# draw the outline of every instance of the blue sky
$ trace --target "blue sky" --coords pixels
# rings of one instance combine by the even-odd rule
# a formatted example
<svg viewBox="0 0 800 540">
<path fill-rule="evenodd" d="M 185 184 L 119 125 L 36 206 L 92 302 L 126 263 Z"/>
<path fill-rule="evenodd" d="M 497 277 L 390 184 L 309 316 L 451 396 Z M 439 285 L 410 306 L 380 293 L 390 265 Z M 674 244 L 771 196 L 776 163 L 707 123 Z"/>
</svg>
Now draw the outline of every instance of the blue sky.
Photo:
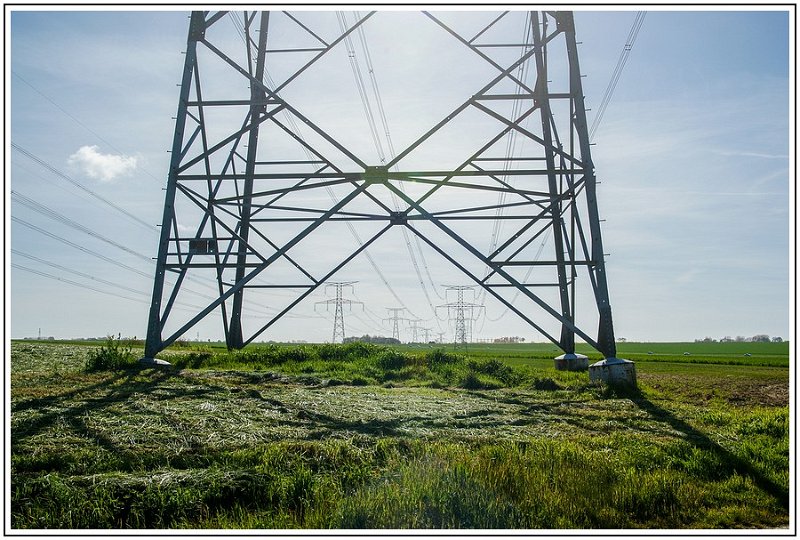
<svg viewBox="0 0 800 540">
<path fill-rule="evenodd" d="M 784 11 L 649 11 L 591 148 L 600 183 L 598 191 L 616 336 L 639 341 L 676 341 L 763 333 L 788 338 L 790 319 L 790 157 L 789 14 Z M 12 143 L 146 223 L 133 221 L 16 149 L 7 148 L 11 214 L 10 247 L 11 337 L 50 335 L 62 338 L 116 334 L 144 336 L 156 247 L 169 157 L 188 20 L 186 11 L 29 11 L 17 9 L 7 19 L 10 48 L 6 85 L 10 92 L 10 134 Z M 365 28 L 376 58 L 395 58 L 395 62 L 375 62 L 396 147 L 413 138 L 420 125 L 434 123 L 447 104 L 485 80 L 487 71 L 458 70 L 465 53 L 454 43 L 452 53 L 437 44 L 442 34 L 415 13 L 379 13 Z M 632 11 L 577 11 L 576 22 L 587 107 L 597 109 L 635 16 Z M 338 127 L 350 145 L 375 153 L 362 138 L 366 126 L 349 69 L 286 90 L 321 125 Z M 396 301 L 362 258 L 337 278 L 358 280 L 354 293 L 368 308 L 346 313 L 347 335 L 392 333 L 380 320 Z M 371 252 L 395 290 L 426 325 L 451 337 L 452 327 L 436 318 L 407 261 L 395 255 L 404 240 L 397 234 Z M 324 340 L 330 337 L 333 314 L 313 305 L 330 297 L 321 289 L 263 338 Z M 487 303 L 487 319 L 475 322 L 475 338 L 519 335 L 538 342 L 543 338 L 512 315 Z M 433 283 L 427 290 L 435 305 L 447 301 L 441 285 L 465 281 L 434 256 L 426 254 Z M 189 338 L 217 339 L 222 336 L 220 320 L 210 317 L 188 333 Z M 412 32 L 415 49 L 407 48 L 390 30 L 405 21 L 420 23 Z M 95 232 L 91 236 L 33 209 L 37 203 Z M 38 228 L 129 267 L 125 269 L 33 229 Z M 320 245 L 348 244 L 345 239 L 321 237 Z M 316 95 L 319 80 L 328 81 L 324 101 Z M 422 73 L 411 88 L 406 81 L 418 69 Z M 101 280 L 126 286 L 116 289 Z"/>
</svg>

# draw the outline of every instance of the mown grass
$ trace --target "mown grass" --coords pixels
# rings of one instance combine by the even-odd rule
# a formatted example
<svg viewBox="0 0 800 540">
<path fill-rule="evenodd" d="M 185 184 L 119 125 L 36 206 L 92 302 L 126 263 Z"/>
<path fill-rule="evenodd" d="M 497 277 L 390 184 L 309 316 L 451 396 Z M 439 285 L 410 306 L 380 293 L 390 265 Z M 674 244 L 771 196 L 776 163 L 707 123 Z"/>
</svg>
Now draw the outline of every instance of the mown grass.
<svg viewBox="0 0 800 540">
<path fill-rule="evenodd" d="M 236 353 L 184 350 L 168 354 L 172 368 L 154 369 L 123 365 L 98 368 L 86 362 L 99 348 L 54 344 L 12 343 L 11 525 L 15 528 L 336 528 L 531 528 L 771 528 L 788 526 L 789 460 L 788 370 L 782 368 L 675 364 L 658 372 L 639 362 L 639 389 L 591 386 L 585 373 L 556 372 L 551 365 L 523 364 L 490 357 L 433 350 L 410 351 L 363 344 L 287 346 L 262 346 Z"/>
</svg>

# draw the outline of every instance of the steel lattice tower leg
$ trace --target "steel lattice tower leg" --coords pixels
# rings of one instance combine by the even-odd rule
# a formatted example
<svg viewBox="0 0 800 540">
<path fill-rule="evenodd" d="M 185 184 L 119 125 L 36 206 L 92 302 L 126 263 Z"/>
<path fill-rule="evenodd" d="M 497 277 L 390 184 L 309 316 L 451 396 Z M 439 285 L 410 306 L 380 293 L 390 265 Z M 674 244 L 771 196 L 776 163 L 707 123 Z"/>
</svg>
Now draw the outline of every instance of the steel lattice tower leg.
<svg viewBox="0 0 800 540">
<path fill-rule="evenodd" d="M 167 254 L 170 244 L 172 228 L 175 218 L 174 207 L 177 189 L 176 178 L 180 164 L 180 159 L 187 119 L 187 105 L 197 57 L 197 41 L 203 37 L 205 29 L 205 20 L 203 12 L 193 12 L 191 16 L 180 94 L 171 154 L 171 159 L 164 206 L 151 305 L 149 312 L 148 327 L 145 345 L 144 362 L 155 362 L 155 355 L 165 347 L 162 337 L 162 322 L 169 310 L 169 304 L 163 316 L 161 308 L 165 282 Z"/>
<path fill-rule="evenodd" d="M 604 254 L 597 201 L 595 172 L 590 150 L 590 143 L 577 49 L 573 16 L 571 12 L 567 12 L 560 23 L 564 31 L 569 64 L 571 93 L 575 104 L 574 119 L 579 140 L 580 154 L 585 164 L 585 181 L 587 197 L 587 206 L 592 241 L 591 248 L 591 257 L 595 261 L 596 297 L 600 319 L 598 334 L 598 348 L 609 358 L 616 357 L 616 348 L 605 268 Z"/>
<path fill-rule="evenodd" d="M 548 69 L 544 55 L 544 47 L 535 47 L 535 60 L 537 72 L 537 78 L 534 90 L 534 95 L 539 105 L 541 126 L 544 142 L 545 158 L 547 169 L 548 189 L 553 203 L 550 207 L 550 214 L 555 250 L 556 265 L 561 314 L 567 321 L 572 322 L 571 303 L 567 282 L 567 267 L 564 255 L 565 251 L 562 233 L 562 222 L 563 204 L 560 198 L 560 191 L 556 171 L 555 151 L 557 143 L 553 137 L 551 122 L 552 114 L 550 106 L 550 93 L 548 87 Z M 575 343 L 574 332 L 566 322 L 562 324 L 560 341 L 561 349 L 567 353 L 574 353 Z M 538 13 L 533 12 L 532 25 L 534 44 L 542 43 L 541 29 Z"/>
<path fill-rule="evenodd" d="M 253 84 L 250 89 L 250 106 L 249 119 L 251 123 L 248 132 L 248 140 L 243 194 L 241 205 L 239 238 L 236 260 L 237 264 L 235 278 L 236 282 L 241 281 L 244 277 L 250 249 L 248 242 L 250 234 L 250 221 L 252 216 L 253 188 L 259 137 L 259 128 L 262 119 L 266 114 L 266 95 L 263 89 Z M 244 341 L 242 330 L 242 313 L 245 288 L 241 288 L 233 294 L 233 305 L 227 341 L 228 349 L 239 349 L 243 347 Z M 262 81 L 264 77 L 269 20 L 269 11 L 260 13 L 260 22 L 258 32 L 258 44 L 256 52 L 255 78 Z"/>
</svg>

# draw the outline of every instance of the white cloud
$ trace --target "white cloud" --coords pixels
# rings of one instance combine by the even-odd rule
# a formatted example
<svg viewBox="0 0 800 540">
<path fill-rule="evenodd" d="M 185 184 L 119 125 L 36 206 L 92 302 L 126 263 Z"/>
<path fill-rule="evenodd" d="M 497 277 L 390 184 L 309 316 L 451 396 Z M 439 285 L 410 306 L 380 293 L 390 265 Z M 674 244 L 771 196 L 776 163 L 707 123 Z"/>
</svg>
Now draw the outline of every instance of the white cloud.
<svg viewBox="0 0 800 540">
<path fill-rule="evenodd" d="M 137 158 L 132 156 L 108 154 L 104 154 L 98 151 L 98 146 L 81 146 L 76 153 L 71 155 L 68 160 L 69 165 L 79 168 L 83 172 L 91 178 L 106 182 L 110 182 L 120 177 L 129 175 L 137 168 Z"/>
</svg>

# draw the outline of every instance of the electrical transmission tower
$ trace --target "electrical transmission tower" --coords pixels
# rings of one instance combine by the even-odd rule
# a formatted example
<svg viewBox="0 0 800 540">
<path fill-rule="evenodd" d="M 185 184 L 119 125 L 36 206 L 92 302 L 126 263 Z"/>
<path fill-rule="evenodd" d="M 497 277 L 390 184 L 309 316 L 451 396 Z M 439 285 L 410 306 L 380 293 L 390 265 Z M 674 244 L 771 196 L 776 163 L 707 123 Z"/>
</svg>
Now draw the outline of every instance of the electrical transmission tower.
<svg viewBox="0 0 800 540">
<path fill-rule="evenodd" d="M 392 322 L 392 338 L 400 341 L 399 325 L 400 321 L 409 321 L 410 319 L 400 316 L 407 308 L 386 308 L 391 315 L 391 317 L 383 319 L 384 322 L 388 321 Z"/>
<path fill-rule="evenodd" d="M 343 310 L 344 304 L 351 308 L 353 304 L 361 304 L 363 308 L 363 302 L 343 298 L 343 287 L 349 287 L 352 291 L 355 281 L 349 281 L 347 282 L 330 282 L 326 283 L 326 291 L 331 287 L 335 289 L 335 297 L 327 300 L 316 302 L 315 305 L 335 306 L 334 324 L 332 338 L 332 343 L 343 343 L 345 338 L 345 330 Z"/>
<path fill-rule="evenodd" d="M 430 343 L 430 335 L 432 331 L 432 328 L 424 327 L 420 329 L 424 337 L 423 338 L 423 342 L 426 343 Z"/>
<path fill-rule="evenodd" d="M 419 325 L 422 319 L 414 319 L 409 321 L 409 327 L 411 331 L 411 343 L 419 343 L 419 334 L 422 329 Z"/>
<path fill-rule="evenodd" d="M 472 341 L 472 324 L 475 319 L 481 310 L 486 308 L 481 304 L 464 301 L 464 292 L 474 290 L 474 286 L 446 286 L 446 291 L 455 291 L 457 297 L 455 301 L 437 306 L 437 308 L 443 308 L 447 310 L 449 320 L 455 321 L 454 330 L 454 344 L 463 346 Z"/>
<path fill-rule="evenodd" d="M 365 28 L 376 25 L 401 39 L 415 28 L 390 24 L 393 11 L 359 13 L 352 24 L 329 12 L 252 12 L 196 11 L 191 14 L 166 191 L 145 350 L 146 362 L 213 312 L 221 319 L 228 347 L 235 350 L 253 341 L 360 254 L 371 259 L 367 249 L 395 227 L 469 278 L 490 297 L 568 354 L 574 354 L 576 336 L 618 364 L 599 217 L 573 14 L 566 11 L 515 11 L 478 13 L 480 31 L 450 12 L 414 12 L 404 25 L 422 24 L 464 54 L 454 73 L 427 74 L 434 88 L 449 84 L 460 104 L 441 112 L 441 120 L 430 124 L 424 114 L 407 120 L 427 123 L 408 132 L 420 134 L 384 159 L 371 158 L 345 130 L 352 122 L 347 109 L 321 105 L 321 95 L 336 89 L 337 80 L 328 76 L 332 59 L 349 60 L 355 38 L 366 44 Z M 185 282 L 196 277 L 215 283 L 215 297 L 186 317 L 172 309 L 185 296 Z M 485 83 L 455 86 L 461 75 L 484 77 Z M 292 300 L 257 297 L 277 289 L 294 295 Z M 386 56 L 381 66 L 388 70 L 396 65 L 394 54 L 373 50 Z M 258 308 L 260 320 L 242 317 L 248 305 Z M 404 40 L 408 47 L 423 47 L 426 41 Z M 440 48 L 416 52 L 439 58 Z M 337 250 L 329 250 L 331 235 L 337 235 Z M 541 259 L 535 245 L 548 243 Z M 356 243 L 346 245 L 347 229 Z M 459 336 L 467 338 L 466 319 Z"/>
</svg>

